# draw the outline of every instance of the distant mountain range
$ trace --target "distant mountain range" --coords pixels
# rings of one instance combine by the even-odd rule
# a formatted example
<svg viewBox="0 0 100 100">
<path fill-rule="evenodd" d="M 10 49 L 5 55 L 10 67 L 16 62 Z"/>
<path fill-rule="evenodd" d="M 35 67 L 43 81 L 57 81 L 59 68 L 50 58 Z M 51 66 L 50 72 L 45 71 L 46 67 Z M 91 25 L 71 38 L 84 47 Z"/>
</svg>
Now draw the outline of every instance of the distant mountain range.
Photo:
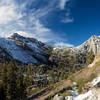
<svg viewBox="0 0 100 100">
<path fill-rule="evenodd" d="M 14 33 L 7 38 L 0 38 L 0 55 L 4 58 L 9 59 L 13 59 L 24 64 L 32 64 L 39 65 L 45 63 L 45 64 L 48 63 L 49 56 L 47 52 L 44 51 L 53 50 L 50 48 L 52 48 L 51 46 L 41 42 L 36 39 L 32 38 L 30 38 L 22 36 L 18 33 Z M 88 51 L 92 50 L 96 56 L 100 51 L 100 36 L 92 36 L 91 38 L 79 46 L 78 47 L 64 48 L 64 49 L 64 51 L 69 50 L 75 53 L 87 51 L 90 52 Z M 54 48 L 53 51 L 60 51 L 58 50 L 63 48 L 54 47 L 52 47 Z"/>
</svg>

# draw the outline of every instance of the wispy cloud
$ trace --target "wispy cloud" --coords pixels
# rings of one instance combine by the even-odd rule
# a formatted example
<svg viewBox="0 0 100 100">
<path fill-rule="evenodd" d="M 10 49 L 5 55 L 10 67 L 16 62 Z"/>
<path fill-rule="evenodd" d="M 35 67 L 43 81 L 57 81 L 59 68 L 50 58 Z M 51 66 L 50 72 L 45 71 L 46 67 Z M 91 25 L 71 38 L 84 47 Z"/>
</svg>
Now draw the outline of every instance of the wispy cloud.
<svg viewBox="0 0 100 100">
<path fill-rule="evenodd" d="M 40 22 L 40 18 L 41 18 L 47 15 L 52 9 L 48 9 L 52 6 L 50 5 L 43 8 L 34 9 L 36 8 L 32 7 L 34 8 L 28 10 L 27 5 L 28 7 L 30 3 L 30 7 L 32 2 L 32 1 L 37 2 L 34 0 L 30 0 L 30 2 L 27 2 L 29 0 L 26 0 L 26 2 L 21 3 L 19 6 L 16 1 L 15 3 L 13 0 L 1 0 L 0 5 L 0 28 L 1 28 L 0 30 L 1 36 L 8 36 L 8 34 L 16 31 L 23 31 L 27 33 L 28 35 L 33 36 L 35 37 L 33 38 L 37 38 L 43 41 L 45 40 L 45 42 L 50 41 L 50 39 L 45 39 L 46 36 L 51 36 L 53 35 L 53 31 L 51 29 L 47 28 Z"/>
<path fill-rule="evenodd" d="M 54 44 L 56 45 L 55 46 L 59 48 L 67 48 L 74 47 L 74 45 L 68 43 L 58 42 Z"/>
<path fill-rule="evenodd" d="M 75 20 L 73 18 L 67 17 L 63 19 L 62 22 L 65 23 L 71 23 Z"/>
<path fill-rule="evenodd" d="M 20 13 L 18 12 L 17 11 L 16 7 L 12 2 L 11 4 L 12 0 L 1 0 L 0 3 L 0 24 L 7 24 L 13 20 L 17 20 L 21 18 L 22 17 Z"/>
<path fill-rule="evenodd" d="M 20 31 L 21 34 L 26 36 L 31 36 L 45 42 L 49 42 L 52 41 L 56 42 L 62 39 L 60 36 L 56 35 L 54 31 L 46 26 L 42 21 L 42 19 L 44 19 L 49 16 L 49 15 L 53 13 L 53 11 L 57 9 L 58 5 L 60 9 L 60 10 L 64 10 L 66 3 L 70 2 L 68 1 L 70 0 L 59 0 L 59 3 L 58 0 L 47 0 L 49 1 L 43 0 L 41 4 L 41 0 L 0 0 L 0 34 L 1 32 L 0 36 L 8 36 L 9 33 L 16 32 Z M 67 22 L 72 22 L 73 20 L 67 18 L 70 16 L 70 15 L 68 11 L 67 10 L 66 16 L 67 16 L 65 21 L 63 18 L 63 22 L 69 23 Z M 23 31 L 23 34 L 22 33 Z"/>
<path fill-rule="evenodd" d="M 70 0 L 59 0 L 59 7 L 62 11 L 64 9 L 66 5 Z"/>
<path fill-rule="evenodd" d="M 70 8 L 67 8 L 66 11 L 65 15 L 61 21 L 61 22 L 66 23 L 70 23 L 74 22 L 74 18 L 71 17 L 71 13 Z"/>
</svg>

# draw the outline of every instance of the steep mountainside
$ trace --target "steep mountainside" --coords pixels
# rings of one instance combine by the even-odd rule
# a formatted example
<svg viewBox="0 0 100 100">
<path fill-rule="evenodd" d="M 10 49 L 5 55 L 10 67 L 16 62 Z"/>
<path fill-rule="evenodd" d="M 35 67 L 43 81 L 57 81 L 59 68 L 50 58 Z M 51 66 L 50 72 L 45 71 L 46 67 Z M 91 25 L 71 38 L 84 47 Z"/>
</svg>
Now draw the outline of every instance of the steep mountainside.
<svg viewBox="0 0 100 100">
<path fill-rule="evenodd" d="M 81 51 L 85 51 L 83 50 L 90 51 L 92 48 L 92 50 L 94 53 L 96 55 L 100 53 L 100 36 L 92 36 L 92 37 L 88 39 L 90 40 L 88 40 L 81 45 L 77 47 L 75 47 Z"/>
<path fill-rule="evenodd" d="M 60 50 L 62 50 L 64 52 L 69 50 L 70 51 L 73 53 L 80 53 L 81 51 L 81 53 L 86 51 L 87 52 L 91 51 L 91 49 L 94 53 L 94 55 L 96 55 L 100 53 L 100 36 L 91 36 L 89 39 L 82 44 L 76 47 L 64 48 L 65 49 L 60 48 L 56 47 L 58 48 L 54 47 L 54 51 L 56 52 Z"/>
<path fill-rule="evenodd" d="M 81 67 L 85 65 L 84 64 L 88 63 L 87 62 L 87 58 L 89 54 L 90 53 L 95 56 L 99 54 L 100 52 L 100 36 L 93 36 L 91 37 L 85 42 L 79 46 L 75 47 L 65 48 L 58 48 L 54 47 L 53 52 L 53 56 L 55 57 L 56 55 L 57 60 L 61 60 L 60 61 L 62 60 L 63 62 L 66 61 L 66 59 L 67 56 L 70 57 L 71 61 L 70 59 L 70 62 L 73 62 L 75 66 L 75 68 L 78 67 L 78 69 L 81 65 Z M 92 62 L 90 61 L 89 61 L 90 63 Z M 67 60 L 68 61 L 68 58 Z"/>
<path fill-rule="evenodd" d="M 99 55 L 95 57 L 94 61 L 95 63 L 92 67 L 88 66 L 86 68 L 79 71 L 70 76 L 66 81 L 70 81 L 71 79 L 72 85 L 73 83 L 72 88 L 68 88 L 64 87 L 66 88 L 63 87 L 63 89 L 59 91 L 58 92 L 53 98 L 53 100 L 100 100 L 100 53 Z M 63 83 L 62 86 L 64 86 Z M 61 95 L 58 95 L 59 94 Z"/>
<path fill-rule="evenodd" d="M 99 55 L 97 56 L 96 56 L 94 60 L 95 64 L 91 67 L 88 66 L 81 70 L 71 74 L 68 78 L 58 82 L 57 83 L 52 85 L 44 90 L 39 92 L 37 92 L 37 96 L 35 100 L 100 100 L 100 55 Z M 36 94 L 35 95 L 36 97 Z"/>
<path fill-rule="evenodd" d="M 80 96 L 83 96 L 89 94 L 89 96 L 92 95 L 92 89 L 96 89 L 95 86 L 91 87 L 87 86 L 88 82 L 90 82 L 99 75 L 100 71 L 100 56 L 97 56 L 99 54 L 100 50 L 100 37 L 98 36 L 93 36 L 88 40 L 81 45 L 77 47 L 67 48 L 52 48 L 52 47 L 37 40 L 33 38 L 30 38 L 22 36 L 18 33 L 15 33 L 13 34 L 7 38 L 0 38 L 0 61 L 3 57 L 4 60 L 8 60 L 13 59 L 24 64 L 33 64 L 37 65 L 44 64 L 44 66 L 40 67 L 42 66 L 35 67 L 33 66 L 25 67 L 30 69 L 31 70 L 27 70 L 30 74 L 32 77 L 30 80 L 32 79 L 32 83 L 30 86 L 29 90 L 31 90 L 32 91 L 28 94 L 29 96 L 29 98 L 31 98 L 35 100 L 49 100 L 55 96 L 55 98 L 54 100 L 59 100 L 61 99 L 56 99 L 56 97 L 59 98 L 59 95 L 55 95 L 61 93 L 62 94 L 66 100 L 69 100 L 67 96 L 71 95 L 71 98 L 73 98 L 76 100 L 89 100 L 87 99 L 80 99 Z M 94 60 L 94 55 L 96 56 Z M 74 94 L 75 92 L 75 98 L 74 96 L 73 92 Z M 40 88 L 41 86 L 41 90 L 40 92 Z M 88 66 L 88 67 L 85 66 L 89 65 Z M 73 85 L 77 84 L 76 85 L 76 86 Z M 82 95 L 79 94 L 82 93 Z M 39 84 L 42 83 L 41 85 Z M 88 99 L 91 100 L 93 99 Z M 88 60 L 88 64 L 87 62 Z M 31 87 L 32 84 L 32 88 Z M 33 89 L 34 87 L 34 91 Z"/>
<path fill-rule="evenodd" d="M 52 58 L 52 62 L 54 60 L 58 61 L 54 58 L 57 58 L 59 54 L 62 58 L 66 53 L 66 52 L 70 54 L 68 55 L 75 57 L 73 58 L 78 59 L 74 61 L 78 63 L 76 64 L 79 64 L 79 62 L 83 64 L 86 62 L 85 56 L 86 58 L 86 52 L 88 52 L 92 50 L 94 53 L 94 55 L 97 55 L 100 51 L 100 36 L 93 36 L 88 40 L 81 45 L 77 47 L 67 48 L 63 48 L 65 49 L 61 48 L 62 49 L 58 48 L 54 47 L 53 50 L 52 54 L 49 55 L 48 53 L 48 51 L 52 52 L 52 47 L 37 40 L 33 38 L 30 38 L 22 36 L 18 33 L 13 33 L 12 35 L 7 38 L 0 38 L 0 55 L 7 60 L 8 59 L 15 59 L 15 60 L 25 64 L 37 64 L 35 65 L 43 64 L 47 64 L 49 59 L 49 57 L 50 55 L 50 58 Z M 52 57 L 53 56 L 53 59 Z"/>
<path fill-rule="evenodd" d="M 15 33 L 10 36 L 11 37 L 5 38 L 0 38 L 0 48 L 1 54 L 4 58 L 5 56 L 9 58 L 9 59 L 12 58 L 16 60 L 25 64 L 32 64 L 30 63 L 38 65 L 42 63 L 48 63 L 48 57 L 49 55 L 43 51 L 50 50 L 51 48 L 51 47 L 33 38 L 29 38 L 25 37 L 22 36 L 17 33 Z"/>
</svg>

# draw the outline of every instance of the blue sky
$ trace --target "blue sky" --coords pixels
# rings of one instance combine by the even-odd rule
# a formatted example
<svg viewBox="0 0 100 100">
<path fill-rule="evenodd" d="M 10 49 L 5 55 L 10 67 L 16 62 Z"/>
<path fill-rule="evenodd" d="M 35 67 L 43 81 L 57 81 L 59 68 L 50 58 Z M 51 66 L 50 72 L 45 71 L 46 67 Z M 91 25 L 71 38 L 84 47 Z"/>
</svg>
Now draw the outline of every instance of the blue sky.
<svg viewBox="0 0 100 100">
<path fill-rule="evenodd" d="M 100 35 L 100 0 L 0 0 L 0 36 L 8 36 L 9 34 L 17 31 L 22 35 L 36 38 L 41 41 L 46 42 L 50 44 L 54 44 L 58 45 L 59 44 L 64 45 L 68 47 L 71 46 L 75 46 L 79 45 L 85 41 L 92 35 Z"/>
</svg>

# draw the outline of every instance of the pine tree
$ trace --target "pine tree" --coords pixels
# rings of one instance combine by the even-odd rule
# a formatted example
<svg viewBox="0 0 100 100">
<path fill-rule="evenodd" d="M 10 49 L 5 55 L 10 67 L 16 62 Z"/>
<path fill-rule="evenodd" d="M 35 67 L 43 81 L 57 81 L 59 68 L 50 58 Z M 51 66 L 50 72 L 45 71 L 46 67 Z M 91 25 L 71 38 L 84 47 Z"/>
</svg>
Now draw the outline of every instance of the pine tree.
<svg viewBox="0 0 100 100">
<path fill-rule="evenodd" d="M 1 73 L 2 85 L 1 85 L 4 97 L 3 98 L 4 100 L 8 99 L 6 98 L 7 96 L 7 86 L 8 82 L 7 77 L 7 67 L 5 62 L 3 65 L 2 63 L 2 72 Z"/>
<path fill-rule="evenodd" d="M 33 67 L 32 69 L 33 66 L 32 65 L 28 65 L 26 69 L 26 73 L 25 78 L 26 87 L 31 86 L 33 83 Z"/>
<path fill-rule="evenodd" d="M 27 99 L 26 94 L 26 87 L 24 83 L 23 69 L 21 67 L 19 68 L 18 69 L 18 73 L 16 82 L 17 84 L 17 94 L 18 100 L 26 100 Z"/>
<path fill-rule="evenodd" d="M 9 63 L 4 63 L 1 65 L 0 66 L 0 70 L 1 68 L 0 73 L 0 100 L 27 100 L 26 89 L 26 84 L 25 86 L 24 81 L 23 68 L 18 66 L 12 61 Z"/>
<path fill-rule="evenodd" d="M 1 82 L 0 80 L 0 100 L 6 100 L 5 95 L 3 84 L 2 80 Z"/>
<path fill-rule="evenodd" d="M 7 67 L 8 71 L 7 69 L 7 75 L 8 79 L 7 82 L 8 80 L 7 89 L 7 100 L 16 100 L 17 96 L 16 98 L 16 92 L 17 94 L 16 90 L 17 86 L 16 88 L 17 84 L 16 86 L 16 77 L 17 71 L 16 73 L 17 68 L 16 65 L 12 62 L 10 62 Z"/>
</svg>

